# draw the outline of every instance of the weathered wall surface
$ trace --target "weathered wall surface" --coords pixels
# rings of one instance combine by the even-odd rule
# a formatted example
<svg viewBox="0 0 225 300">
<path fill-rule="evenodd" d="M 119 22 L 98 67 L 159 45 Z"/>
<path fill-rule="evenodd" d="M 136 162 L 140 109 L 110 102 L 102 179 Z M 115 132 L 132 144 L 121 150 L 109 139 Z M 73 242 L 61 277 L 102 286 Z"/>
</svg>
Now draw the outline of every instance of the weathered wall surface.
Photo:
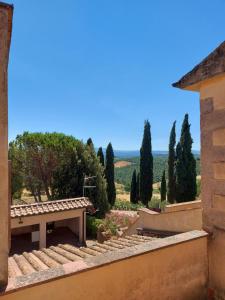
<svg viewBox="0 0 225 300">
<path fill-rule="evenodd" d="M 201 161 L 202 183 L 203 217 L 203 228 L 212 233 L 212 234 L 209 240 L 209 270 L 210 274 L 209 286 L 217 295 L 221 295 L 219 299 L 225 299 L 225 214 L 225 75 L 216 77 L 205 83 L 203 82 L 200 89 L 201 99 Z"/>
<path fill-rule="evenodd" d="M 123 300 L 127 299 L 132 300 L 150 300 L 148 299 L 161 300 L 169 299 L 178 300 L 198 300 L 205 299 L 206 295 L 207 275 L 207 235 L 203 232 L 193 232 L 151 242 L 146 245 L 136 246 L 135 250 L 129 249 L 124 252 L 123 250 L 102 255 L 105 259 L 106 265 L 99 266 L 101 263 L 101 256 L 96 257 L 96 261 L 90 263 L 91 269 L 62 278 L 22 289 L 7 295 L 2 295 L 2 300 L 21 300 L 28 299 L 37 300 L 41 299 L 52 300 L 70 299 L 77 300 L 84 299 L 97 300 L 101 299 L 108 300 Z M 67 273 L 71 271 L 71 267 L 65 266 Z M 74 264 L 79 264 L 82 269 L 82 262 L 75 262 Z"/>
<path fill-rule="evenodd" d="M 13 9 L 12 6 L 2 3 L 0 3 L 0 179 L 0 225 L 0 289 L 4 287 L 5 284 L 7 284 L 8 265 L 7 261 L 9 248 L 9 205 L 8 198 L 9 200 L 8 177 L 8 62 L 10 43 L 11 38 L 12 18 Z"/>
<path fill-rule="evenodd" d="M 147 228 L 157 230 L 168 231 L 181 232 L 185 232 L 193 230 L 198 230 L 202 229 L 202 214 L 201 201 L 196 201 L 196 203 L 185 203 L 182 205 L 178 204 L 168 206 L 168 210 L 162 213 L 158 213 L 151 211 L 147 209 L 139 209 L 139 218 L 136 223 L 135 223 L 127 230 L 126 234 L 132 234 L 136 233 L 136 228 L 140 227 L 143 228 Z"/>
</svg>

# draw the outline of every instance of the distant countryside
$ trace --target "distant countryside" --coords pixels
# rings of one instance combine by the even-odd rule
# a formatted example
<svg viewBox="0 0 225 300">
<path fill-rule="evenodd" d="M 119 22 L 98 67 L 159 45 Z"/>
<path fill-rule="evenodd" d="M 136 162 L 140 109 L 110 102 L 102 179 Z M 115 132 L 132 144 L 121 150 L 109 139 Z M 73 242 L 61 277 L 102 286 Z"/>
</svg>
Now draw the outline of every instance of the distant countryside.
<svg viewBox="0 0 225 300">
<path fill-rule="evenodd" d="M 137 155 L 139 151 L 122 151 L 122 157 L 115 157 L 115 177 L 117 192 L 117 199 L 122 200 L 129 200 L 129 196 L 131 183 L 132 172 L 136 169 L 137 172 L 139 172 L 140 166 L 140 156 L 131 157 L 129 155 L 135 154 Z M 165 152 L 158 151 L 160 152 L 155 151 L 153 154 L 153 172 L 154 194 L 156 197 L 159 196 L 159 192 L 161 179 L 164 168 L 167 174 L 168 165 L 167 160 L 168 162 L 168 154 Z M 196 151 L 194 155 L 196 160 L 197 185 L 198 191 L 198 197 L 200 192 L 200 154 Z M 120 154 L 120 151 L 115 151 L 115 154 Z M 125 158 L 126 153 L 130 157 Z"/>
</svg>

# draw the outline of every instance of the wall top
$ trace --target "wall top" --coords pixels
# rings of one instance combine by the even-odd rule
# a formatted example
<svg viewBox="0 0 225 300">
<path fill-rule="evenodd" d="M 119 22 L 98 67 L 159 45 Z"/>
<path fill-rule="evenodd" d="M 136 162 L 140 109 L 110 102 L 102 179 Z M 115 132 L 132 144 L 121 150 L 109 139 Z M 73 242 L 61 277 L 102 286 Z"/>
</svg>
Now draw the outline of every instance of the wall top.
<svg viewBox="0 0 225 300">
<path fill-rule="evenodd" d="M 10 4 L 3 2 L 0 1 L 0 10 L 7 11 L 8 17 L 8 48 L 10 48 L 11 39 L 12 29 L 12 24 L 13 12 L 14 6 L 11 4 Z"/>
<path fill-rule="evenodd" d="M 222 43 L 212 52 L 196 66 L 189 72 L 183 76 L 180 80 L 172 84 L 173 87 L 190 90 L 198 91 L 199 89 L 199 83 L 203 81 L 211 78 L 220 74 L 225 73 L 225 41 Z"/>
</svg>

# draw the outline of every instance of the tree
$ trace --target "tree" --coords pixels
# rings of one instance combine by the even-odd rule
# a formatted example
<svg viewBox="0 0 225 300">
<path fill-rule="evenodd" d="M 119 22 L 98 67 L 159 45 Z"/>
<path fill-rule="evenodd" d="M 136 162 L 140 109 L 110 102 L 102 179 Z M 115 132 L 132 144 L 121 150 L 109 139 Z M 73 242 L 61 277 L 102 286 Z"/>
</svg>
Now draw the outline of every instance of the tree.
<svg viewBox="0 0 225 300">
<path fill-rule="evenodd" d="M 137 176 L 136 193 L 136 198 L 137 204 L 140 199 L 140 173 L 138 173 Z"/>
<path fill-rule="evenodd" d="M 100 162 L 103 167 L 104 167 L 105 162 L 104 161 L 104 155 L 102 147 L 99 147 L 97 154 L 97 158 L 98 157 Z"/>
<path fill-rule="evenodd" d="M 20 174 L 24 185 L 33 195 L 36 201 L 40 201 L 42 192 L 45 191 L 48 200 L 57 199 L 62 199 L 76 197 L 81 197 L 83 194 L 83 188 L 84 176 L 94 176 L 95 180 L 94 183 L 95 189 L 88 195 L 94 206 L 102 216 L 107 212 L 109 208 L 106 191 L 106 182 L 104 176 L 104 171 L 95 153 L 94 149 L 71 136 L 67 136 L 59 133 L 30 133 L 26 132 L 22 135 L 19 135 L 10 145 L 9 150 L 10 156 L 14 167 L 13 174 Z M 48 191 L 48 196 L 46 191 Z"/>
<path fill-rule="evenodd" d="M 105 175 L 107 183 L 107 192 L 108 200 L 112 207 L 114 205 L 116 197 L 116 192 L 114 178 L 114 155 L 113 148 L 111 143 L 109 143 L 106 150 L 106 160 L 105 171 Z"/>
<path fill-rule="evenodd" d="M 176 184 L 175 167 L 176 155 L 175 151 L 176 139 L 176 122 L 174 122 L 170 133 L 169 147 L 168 160 L 168 194 L 167 192 L 168 201 L 173 204 L 176 197 Z"/>
<path fill-rule="evenodd" d="M 130 201 L 131 203 L 135 203 L 139 202 L 137 200 L 137 185 L 136 170 L 134 170 L 132 175 L 131 186 L 130 197 Z"/>
<path fill-rule="evenodd" d="M 152 189 L 153 179 L 153 161 L 152 150 L 151 139 L 150 124 L 148 120 L 146 120 L 144 126 L 144 131 L 141 149 L 140 150 L 140 199 L 145 206 L 148 207 L 148 203 L 151 199 L 152 197 L 152 193 L 153 187 Z"/>
<path fill-rule="evenodd" d="M 190 126 L 188 118 L 188 114 L 185 114 L 184 120 L 182 126 L 181 133 L 180 142 L 177 148 L 177 152 L 176 175 L 176 198 L 177 202 L 191 201 L 195 199 L 197 191 L 196 180 L 196 161 L 192 153 L 192 144 L 193 142 L 190 131 Z"/>
<path fill-rule="evenodd" d="M 91 138 L 88 138 L 87 143 L 88 146 L 93 146 L 93 142 Z"/>
<path fill-rule="evenodd" d="M 160 192 L 161 197 L 161 201 L 167 200 L 166 199 L 166 194 L 167 190 L 166 183 L 165 171 L 164 169 L 161 181 Z"/>
</svg>

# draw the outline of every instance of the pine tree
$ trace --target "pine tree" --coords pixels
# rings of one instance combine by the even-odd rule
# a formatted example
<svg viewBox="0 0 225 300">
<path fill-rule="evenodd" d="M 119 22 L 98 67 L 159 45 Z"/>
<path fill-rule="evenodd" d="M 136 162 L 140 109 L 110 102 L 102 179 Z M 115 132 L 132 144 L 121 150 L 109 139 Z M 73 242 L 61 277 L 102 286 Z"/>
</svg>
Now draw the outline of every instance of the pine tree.
<svg viewBox="0 0 225 300">
<path fill-rule="evenodd" d="M 104 160 L 104 155 L 102 147 L 99 147 L 97 154 L 97 155 L 99 158 L 99 160 L 102 166 L 104 167 L 104 163 L 105 165 Z"/>
<path fill-rule="evenodd" d="M 136 198 L 137 204 L 140 199 L 140 173 L 138 173 L 137 176 L 136 193 Z"/>
<path fill-rule="evenodd" d="M 106 158 L 105 175 L 107 183 L 107 190 L 108 200 L 112 207 L 114 205 L 116 197 L 116 192 L 114 178 L 114 154 L 113 150 L 112 145 L 113 144 L 109 143 L 106 150 Z"/>
<path fill-rule="evenodd" d="M 151 199 L 152 197 L 152 193 L 153 187 L 152 189 L 153 181 L 153 161 L 152 150 L 151 139 L 150 124 L 148 120 L 146 120 L 144 126 L 144 131 L 141 149 L 140 150 L 140 199 L 145 206 L 148 207 L 148 203 Z"/>
<path fill-rule="evenodd" d="M 179 147 L 177 147 L 177 152 L 176 175 L 176 198 L 177 202 L 191 201 L 195 199 L 197 191 L 196 180 L 196 162 L 194 157 L 192 153 L 192 144 L 193 142 L 190 131 L 190 126 L 188 118 L 188 114 L 186 114 L 183 121 L 180 140 Z"/>
<path fill-rule="evenodd" d="M 130 197 L 130 202 L 133 203 L 137 203 L 137 185 L 136 170 L 134 170 L 132 176 L 131 184 Z"/>
<path fill-rule="evenodd" d="M 166 194 L 167 190 L 166 183 L 165 171 L 164 169 L 161 181 L 160 193 L 161 195 L 161 201 L 167 200 L 166 199 Z"/>
<path fill-rule="evenodd" d="M 176 136 L 176 122 L 174 122 L 170 133 L 169 147 L 168 160 L 168 193 L 167 195 L 169 203 L 174 203 L 176 196 L 176 185 L 175 168 L 176 152 L 175 154 Z"/>
</svg>

